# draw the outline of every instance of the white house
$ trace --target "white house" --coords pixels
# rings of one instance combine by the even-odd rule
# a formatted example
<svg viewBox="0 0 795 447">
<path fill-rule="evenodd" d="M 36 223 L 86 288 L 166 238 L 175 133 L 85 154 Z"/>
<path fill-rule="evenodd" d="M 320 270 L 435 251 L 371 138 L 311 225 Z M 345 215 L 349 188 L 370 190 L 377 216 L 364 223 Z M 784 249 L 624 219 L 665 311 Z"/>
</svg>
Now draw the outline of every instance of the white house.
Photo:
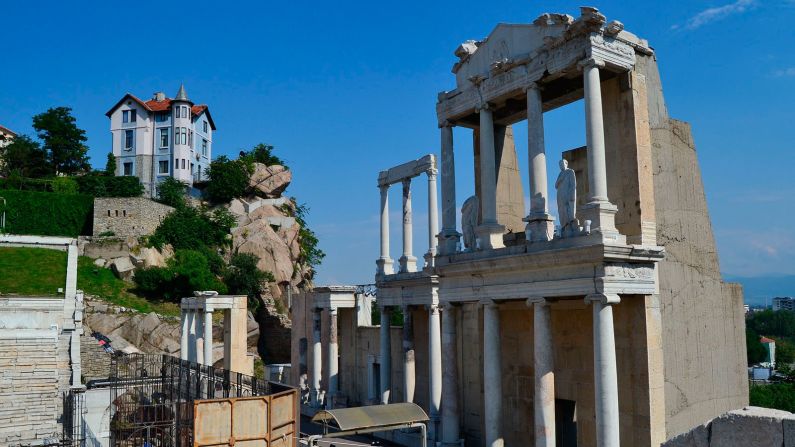
<svg viewBox="0 0 795 447">
<path fill-rule="evenodd" d="M 190 185 L 205 179 L 205 170 L 209 165 L 212 154 L 212 135 L 216 128 L 208 107 L 204 104 L 196 105 L 188 98 L 183 85 L 173 100 L 161 92 L 155 93 L 152 99 L 144 101 L 129 93 L 116 103 L 106 114 L 111 120 L 112 149 L 117 161 L 115 175 L 137 176 L 144 185 L 147 197 L 155 197 L 157 184 L 167 177 L 173 177 Z"/>
</svg>

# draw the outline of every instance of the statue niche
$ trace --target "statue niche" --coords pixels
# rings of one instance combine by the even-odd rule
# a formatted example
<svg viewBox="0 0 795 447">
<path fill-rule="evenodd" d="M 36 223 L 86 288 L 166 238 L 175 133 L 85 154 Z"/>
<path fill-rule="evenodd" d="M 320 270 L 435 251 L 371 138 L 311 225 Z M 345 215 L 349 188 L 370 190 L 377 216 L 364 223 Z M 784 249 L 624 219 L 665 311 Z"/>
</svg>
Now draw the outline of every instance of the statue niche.
<svg viewBox="0 0 795 447">
<path fill-rule="evenodd" d="M 475 229 L 478 225 L 479 205 L 479 201 L 478 197 L 474 195 L 470 197 L 463 203 L 461 211 L 462 215 L 462 221 L 463 241 L 465 250 L 472 251 L 476 249 L 476 238 Z"/>
</svg>

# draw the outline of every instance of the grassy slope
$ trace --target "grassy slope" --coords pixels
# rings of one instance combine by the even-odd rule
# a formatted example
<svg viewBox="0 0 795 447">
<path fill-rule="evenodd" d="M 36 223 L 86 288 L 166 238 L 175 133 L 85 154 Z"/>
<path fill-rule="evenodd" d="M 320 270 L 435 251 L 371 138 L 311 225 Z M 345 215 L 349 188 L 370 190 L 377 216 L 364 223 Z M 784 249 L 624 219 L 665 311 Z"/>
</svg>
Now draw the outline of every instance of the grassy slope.
<svg viewBox="0 0 795 447">
<path fill-rule="evenodd" d="M 65 287 L 66 265 L 66 252 L 40 248 L 0 248 L 0 294 L 37 295 L 56 295 L 57 289 Z M 162 302 L 153 302 L 138 296 L 130 292 L 131 285 L 115 277 L 110 269 L 96 267 L 91 258 L 80 256 L 78 262 L 78 288 L 87 294 L 99 297 L 108 302 L 143 312 L 155 312 L 166 315 L 179 315 L 179 308 L 177 304 Z"/>
</svg>

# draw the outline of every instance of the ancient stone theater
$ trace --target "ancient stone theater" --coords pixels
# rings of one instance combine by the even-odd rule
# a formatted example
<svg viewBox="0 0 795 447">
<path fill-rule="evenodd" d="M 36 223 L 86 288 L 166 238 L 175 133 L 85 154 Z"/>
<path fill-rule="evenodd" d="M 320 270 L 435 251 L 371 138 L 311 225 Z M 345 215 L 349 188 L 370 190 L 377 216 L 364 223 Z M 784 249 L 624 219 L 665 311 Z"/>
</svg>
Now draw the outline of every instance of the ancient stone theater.
<svg viewBox="0 0 795 447">
<path fill-rule="evenodd" d="M 381 172 L 381 253 L 376 262 L 376 300 L 383 323 L 402 313 L 402 326 L 370 324 L 371 297 L 352 287 L 331 287 L 296 298 L 293 307 L 295 381 L 303 374 L 312 397 L 306 406 L 347 406 L 407 401 L 419 403 L 430 415 L 429 437 L 445 446 L 655 446 L 709 419 L 747 404 L 743 303 L 741 287 L 722 281 L 695 148 L 688 124 L 668 117 L 654 50 L 649 43 L 593 8 L 584 7 L 577 18 L 564 14 L 543 14 L 529 24 L 498 24 L 484 40 L 463 42 L 455 51 L 455 85 L 439 94 L 436 109 L 441 137 L 440 154 L 417 154 L 417 159 Z M 584 122 L 570 122 L 571 132 L 584 132 L 586 146 L 562 151 L 545 146 L 544 113 L 572 103 L 584 106 Z M 419 260 L 412 252 L 412 181 L 427 178 L 429 249 Z M 394 185 L 402 186 L 403 252 L 397 260 L 390 258 L 388 189 Z M 513 139 L 515 126 L 527 126 L 527 191 L 521 180 L 516 149 L 526 145 Z M 474 166 L 456 166 L 454 137 L 473 138 Z M 474 197 L 457 197 L 455 172 L 474 169 Z M 441 223 L 437 231 L 437 174 L 440 193 Z M 390 435 L 409 444 L 406 433 Z"/>
</svg>

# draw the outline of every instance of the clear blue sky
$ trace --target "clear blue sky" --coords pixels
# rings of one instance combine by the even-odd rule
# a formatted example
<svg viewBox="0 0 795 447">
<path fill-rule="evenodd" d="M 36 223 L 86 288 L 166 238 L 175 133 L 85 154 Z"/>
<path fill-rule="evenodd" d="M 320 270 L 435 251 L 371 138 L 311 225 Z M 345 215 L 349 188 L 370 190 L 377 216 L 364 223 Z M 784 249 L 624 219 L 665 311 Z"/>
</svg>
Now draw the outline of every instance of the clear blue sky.
<svg viewBox="0 0 795 447">
<path fill-rule="evenodd" d="M 581 2 L 477 1 L 444 2 L 140 2 L 134 5 L 115 2 L 15 2 L 5 5 L 0 35 L 4 64 L 0 71 L 0 123 L 20 133 L 31 133 L 31 116 L 53 106 L 69 105 L 88 135 L 92 164 L 103 167 L 110 144 L 109 121 L 103 114 L 127 91 L 146 98 L 159 89 L 173 97 L 182 81 L 193 101 L 209 104 L 217 125 L 213 155 L 234 154 L 259 142 L 272 143 L 294 171 L 294 182 L 287 191 L 312 208 L 309 220 L 328 256 L 319 271 L 317 283 L 371 283 L 378 254 L 378 192 L 375 186 L 378 170 L 440 149 L 434 109 L 437 92 L 454 87 L 452 52 L 461 41 L 485 37 L 498 22 L 530 22 L 542 12 L 563 12 L 577 16 Z M 748 276 L 795 273 L 794 153 L 795 48 L 795 1 L 716 0 L 712 1 L 630 2 L 605 1 L 595 5 L 609 18 L 623 21 L 629 31 L 647 39 L 657 52 L 670 116 L 692 123 L 723 271 L 728 274 Z M 551 155 L 584 143 L 581 103 L 546 114 L 547 150 Z M 471 142 L 466 131 L 456 133 L 459 202 L 472 193 Z M 424 183 L 415 186 L 415 254 L 427 249 Z M 521 166 L 526 166 L 522 129 L 516 130 Z M 392 255 L 399 256 L 399 231 L 394 221 Z M 393 213 L 398 213 L 398 195 L 391 195 Z"/>
</svg>

